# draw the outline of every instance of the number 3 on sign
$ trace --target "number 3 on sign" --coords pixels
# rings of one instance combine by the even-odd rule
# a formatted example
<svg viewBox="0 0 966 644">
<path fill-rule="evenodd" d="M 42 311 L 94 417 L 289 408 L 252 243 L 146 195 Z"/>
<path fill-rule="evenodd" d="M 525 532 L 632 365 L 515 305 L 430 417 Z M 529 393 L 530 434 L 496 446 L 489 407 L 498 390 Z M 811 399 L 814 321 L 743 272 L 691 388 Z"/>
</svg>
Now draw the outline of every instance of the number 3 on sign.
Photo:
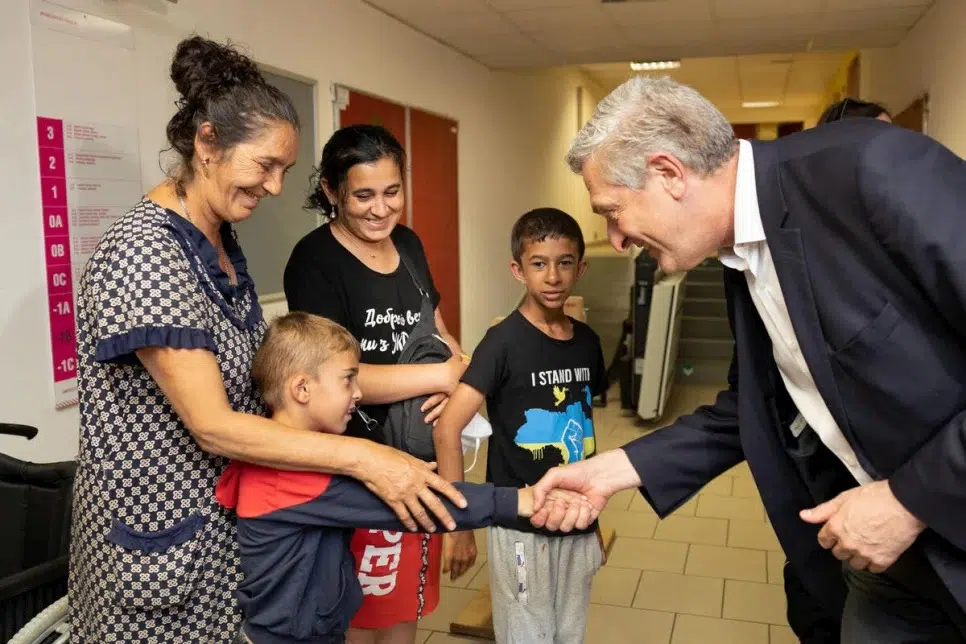
<svg viewBox="0 0 966 644">
<path fill-rule="evenodd" d="M 55 136 L 55 131 L 53 127 L 48 125 L 46 128 L 48 141 L 49 140 L 54 140 Z"/>
</svg>

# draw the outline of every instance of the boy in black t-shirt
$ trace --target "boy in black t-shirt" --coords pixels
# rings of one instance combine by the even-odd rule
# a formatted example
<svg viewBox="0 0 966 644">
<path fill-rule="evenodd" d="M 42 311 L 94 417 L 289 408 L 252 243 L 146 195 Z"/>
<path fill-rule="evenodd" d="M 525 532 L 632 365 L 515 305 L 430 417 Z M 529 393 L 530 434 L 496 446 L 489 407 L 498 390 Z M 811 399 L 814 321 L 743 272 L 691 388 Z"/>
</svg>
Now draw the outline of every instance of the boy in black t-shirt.
<svg viewBox="0 0 966 644">
<path fill-rule="evenodd" d="M 551 467 L 591 457 L 596 450 L 591 399 L 606 387 L 606 373 L 599 338 L 587 325 L 566 316 L 563 306 L 586 267 L 583 236 L 576 221 L 561 210 L 542 208 L 524 214 L 513 227 L 511 272 L 527 289 L 527 298 L 520 308 L 489 330 L 477 348 L 458 388 L 454 392 L 434 431 L 440 474 L 451 481 L 463 479 L 460 433 L 485 399 L 493 432 L 488 451 L 487 481 L 499 486 L 523 487 L 535 484 Z M 585 531 L 562 535 L 535 528 L 525 519 L 513 526 L 489 529 L 488 558 L 495 636 L 498 643 L 544 641 L 563 644 L 583 642 L 593 576 L 604 561 L 595 523 Z M 472 533 L 459 533 L 456 549 L 475 552 Z"/>
</svg>

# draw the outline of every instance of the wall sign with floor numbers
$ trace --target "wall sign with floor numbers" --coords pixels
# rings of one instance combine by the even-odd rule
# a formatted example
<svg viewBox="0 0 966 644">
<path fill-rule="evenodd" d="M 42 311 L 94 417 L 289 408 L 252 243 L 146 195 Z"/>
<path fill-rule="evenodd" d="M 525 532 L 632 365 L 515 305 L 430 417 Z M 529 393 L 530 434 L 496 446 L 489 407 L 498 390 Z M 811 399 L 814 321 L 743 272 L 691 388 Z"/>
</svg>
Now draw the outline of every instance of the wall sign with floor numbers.
<svg viewBox="0 0 966 644">
<path fill-rule="evenodd" d="M 40 0 L 33 0 L 31 13 L 37 117 L 37 136 L 40 187 L 55 407 L 62 408 L 77 402 L 76 297 L 85 265 L 102 235 L 112 223 L 140 200 L 142 193 L 138 146 L 134 39 L 131 27 Z"/>
</svg>

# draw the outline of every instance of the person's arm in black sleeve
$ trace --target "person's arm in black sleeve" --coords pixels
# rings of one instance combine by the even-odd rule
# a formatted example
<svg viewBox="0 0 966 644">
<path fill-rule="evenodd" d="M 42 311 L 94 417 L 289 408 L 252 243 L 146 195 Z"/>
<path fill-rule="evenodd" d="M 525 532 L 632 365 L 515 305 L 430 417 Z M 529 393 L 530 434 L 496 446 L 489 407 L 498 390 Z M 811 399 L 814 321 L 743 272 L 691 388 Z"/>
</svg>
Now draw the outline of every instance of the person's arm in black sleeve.
<svg viewBox="0 0 966 644">
<path fill-rule="evenodd" d="M 503 378 L 505 362 L 505 352 L 498 328 L 491 328 L 477 347 L 460 383 L 433 430 L 433 436 L 436 449 L 439 474 L 449 481 L 463 481 L 464 467 L 461 436 L 463 430 L 480 408 L 488 395 L 497 389 Z"/>
<path fill-rule="evenodd" d="M 289 311 L 301 311 L 322 316 L 345 326 L 349 323 L 345 304 L 330 275 L 326 274 L 322 264 L 318 260 L 313 248 L 303 242 L 296 245 L 286 266 L 283 277 L 283 287 L 287 301 Z"/>
<path fill-rule="evenodd" d="M 595 332 L 593 336 L 596 342 L 597 354 L 595 373 L 595 381 L 592 388 L 592 395 L 596 396 L 605 394 L 609 387 L 609 382 L 607 370 L 599 337 Z"/>
<path fill-rule="evenodd" d="M 306 525 L 398 531 L 407 530 L 392 510 L 362 484 L 354 479 L 334 475 L 323 493 L 311 500 L 284 510 L 286 520 Z M 440 497 L 456 523 L 456 530 L 470 530 L 493 525 L 515 524 L 521 510 L 518 489 L 495 487 L 491 484 L 455 483 L 456 488 L 466 497 L 467 506 L 464 510 L 457 507 L 444 497 Z M 445 527 L 436 520 L 437 531 L 445 531 Z"/>
</svg>

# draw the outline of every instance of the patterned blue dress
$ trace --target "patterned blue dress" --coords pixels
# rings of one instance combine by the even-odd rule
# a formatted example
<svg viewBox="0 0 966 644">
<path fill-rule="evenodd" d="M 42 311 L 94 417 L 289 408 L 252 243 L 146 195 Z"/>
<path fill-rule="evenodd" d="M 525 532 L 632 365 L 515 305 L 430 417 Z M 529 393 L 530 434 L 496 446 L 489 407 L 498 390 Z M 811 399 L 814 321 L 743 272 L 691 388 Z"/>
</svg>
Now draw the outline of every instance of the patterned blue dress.
<svg viewBox="0 0 966 644">
<path fill-rule="evenodd" d="M 116 642 L 152 644 L 232 642 L 241 620 L 233 595 L 240 577 L 233 516 L 218 508 L 213 486 L 228 460 L 202 451 L 136 355 L 136 349 L 152 346 L 211 350 L 217 358 L 230 404 L 237 411 L 263 415 L 264 408 L 251 383 L 250 370 L 254 353 L 262 341 L 265 325 L 245 260 L 232 229 L 226 223 L 221 232 L 238 279 L 235 286 L 220 268 L 216 250 L 198 229 L 181 217 L 146 198 L 110 228 L 92 256 L 81 283 L 77 309 L 80 406 L 80 452 L 73 513 L 69 599 L 74 643 L 101 644 Z"/>
</svg>

